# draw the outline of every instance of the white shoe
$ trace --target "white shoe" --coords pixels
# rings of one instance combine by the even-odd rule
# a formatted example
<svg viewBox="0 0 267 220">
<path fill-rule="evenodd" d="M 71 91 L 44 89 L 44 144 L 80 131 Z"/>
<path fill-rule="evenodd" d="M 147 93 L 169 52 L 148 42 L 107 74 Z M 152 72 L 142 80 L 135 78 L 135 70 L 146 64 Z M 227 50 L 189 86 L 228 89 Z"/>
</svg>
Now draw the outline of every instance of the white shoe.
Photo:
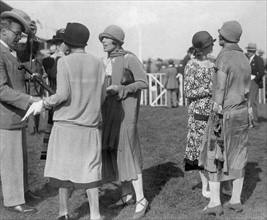
<svg viewBox="0 0 267 220">
<path fill-rule="evenodd" d="M 209 191 L 202 191 L 202 195 L 206 198 L 210 198 L 211 196 L 211 192 Z"/>
</svg>

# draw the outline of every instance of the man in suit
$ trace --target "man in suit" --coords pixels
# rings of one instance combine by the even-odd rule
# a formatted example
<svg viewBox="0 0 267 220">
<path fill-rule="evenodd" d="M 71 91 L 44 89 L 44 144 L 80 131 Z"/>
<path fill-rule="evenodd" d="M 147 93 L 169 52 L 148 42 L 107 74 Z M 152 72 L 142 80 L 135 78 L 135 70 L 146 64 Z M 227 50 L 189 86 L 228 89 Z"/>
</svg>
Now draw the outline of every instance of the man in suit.
<svg viewBox="0 0 267 220">
<path fill-rule="evenodd" d="M 22 62 L 26 62 L 30 60 L 31 51 L 37 51 L 38 46 L 38 42 L 35 36 L 36 26 L 25 12 L 17 9 L 9 11 L 5 11 L 1 13 L 0 32 L 0 45 L 1 49 L 0 64 L 0 145 L 0 160 L 2 188 L 3 194 L 4 206 L 12 211 L 23 213 L 30 213 L 38 211 L 33 207 L 26 205 L 25 200 L 40 199 L 30 191 L 28 187 L 28 165 L 26 141 L 26 124 L 21 120 L 29 106 L 34 102 L 41 99 L 25 94 L 25 73 L 17 68 Z M 22 32 L 28 35 L 26 46 L 23 50 L 18 50 L 18 43 L 22 37 Z M 32 43 L 29 42 L 33 39 Z"/>
<path fill-rule="evenodd" d="M 165 82 L 164 86 L 167 90 L 167 106 L 171 108 L 177 108 L 178 106 L 177 92 L 178 88 L 178 83 L 176 78 L 177 74 L 177 70 L 174 66 L 174 61 L 171 59 L 168 61 L 169 65 L 166 71 L 165 78 Z"/>
<path fill-rule="evenodd" d="M 258 100 L 259 88 L 263 88 L 263 81 L 262 79 L 264 75 L 264 63 L 262 58 L 257 55 L 256 56 L 257 46 L 255 43 L 249 43 L 247 48 L 246 46 L 247 51 L 246 56 L 248 57 L 251 67 L 251 76 L 250 95 L 250 104 L 252 108 L 254 119 L 254 124 L 253 126 L 257 128 L 259 125 L 258 116 L 258 112 L 257 108 Z"/>
</svg>

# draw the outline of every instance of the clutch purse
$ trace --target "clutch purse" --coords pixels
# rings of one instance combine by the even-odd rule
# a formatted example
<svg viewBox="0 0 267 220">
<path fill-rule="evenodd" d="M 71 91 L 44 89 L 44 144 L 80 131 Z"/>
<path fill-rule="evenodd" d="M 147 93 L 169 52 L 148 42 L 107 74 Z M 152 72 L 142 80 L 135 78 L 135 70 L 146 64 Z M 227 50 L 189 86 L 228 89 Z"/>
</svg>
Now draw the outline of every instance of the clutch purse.
<svg viewBox="0 0 267 220">
<path fill-rule="evenodd" d="M 128 85 L 134 82 L 135 82 L 135 81 L 132 71 L 130 69 L 124 68 L 124 70 L 122 74 L 121 81 L 121 85 Z"/>
</svg>

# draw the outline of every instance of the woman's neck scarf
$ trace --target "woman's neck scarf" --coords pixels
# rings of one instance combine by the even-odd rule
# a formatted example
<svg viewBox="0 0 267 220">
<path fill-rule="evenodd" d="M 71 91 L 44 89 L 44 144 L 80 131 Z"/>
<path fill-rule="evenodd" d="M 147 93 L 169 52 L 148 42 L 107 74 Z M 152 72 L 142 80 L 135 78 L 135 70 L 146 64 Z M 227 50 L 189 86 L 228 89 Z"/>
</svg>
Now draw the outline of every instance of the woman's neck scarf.
<svg viewBox="0 0 267 220">
<path fill-rule="evenodd" d="M 108 58 L 112 59 L 113 58 L 120 56 L 123 56 L 129 53 L 132 53 L 130 51 L 124 50 L 122 47 L 121 49 L 117 49 L 111 52 L 108 56 Z"/>
</svg>

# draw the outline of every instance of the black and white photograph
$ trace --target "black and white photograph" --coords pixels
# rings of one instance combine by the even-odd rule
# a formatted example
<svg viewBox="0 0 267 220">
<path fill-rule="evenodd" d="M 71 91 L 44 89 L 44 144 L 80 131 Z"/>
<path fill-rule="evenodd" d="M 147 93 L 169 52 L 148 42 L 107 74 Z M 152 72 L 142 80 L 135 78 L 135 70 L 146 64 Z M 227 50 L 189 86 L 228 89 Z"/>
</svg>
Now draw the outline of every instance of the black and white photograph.
<svg viewBox="0 0 267 220">
<path fill-rule="evenodd" d="M 108 0 L 0 0 L 0 219 L 5 220 L 122 220 L 142 219 L 147 220 L 263 220 L 267 219 L 267 62 L 267 0 L 217 0 L 127 1 Z"/>
</svg>

